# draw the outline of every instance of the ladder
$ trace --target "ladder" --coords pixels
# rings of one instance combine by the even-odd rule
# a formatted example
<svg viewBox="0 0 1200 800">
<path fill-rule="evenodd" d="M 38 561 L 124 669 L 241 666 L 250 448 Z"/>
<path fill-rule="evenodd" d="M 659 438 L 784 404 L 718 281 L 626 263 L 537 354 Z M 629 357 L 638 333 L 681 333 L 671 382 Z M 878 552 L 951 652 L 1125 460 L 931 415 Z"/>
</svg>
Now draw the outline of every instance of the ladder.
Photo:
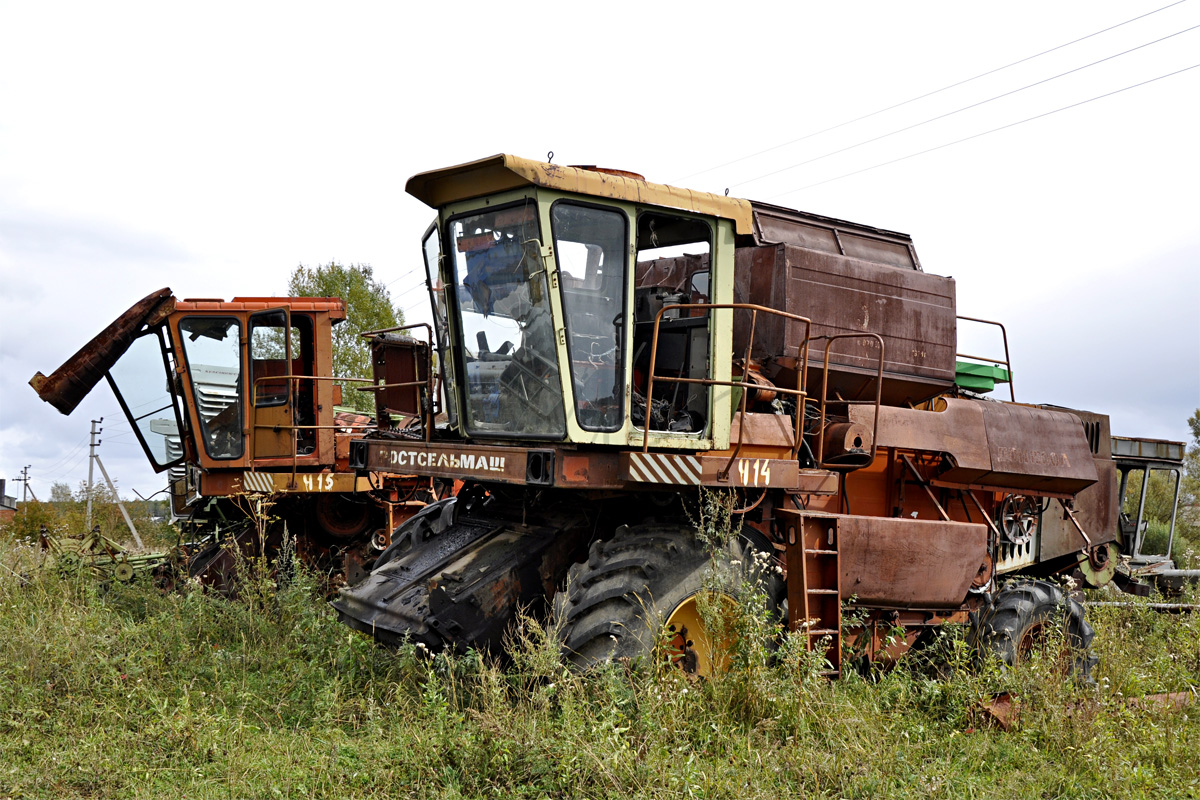
<svg viewBox="0 0 1200 800">
<path fill-rule="evenodd" d="M 831 677 L 839 677 L 841 669 L 841 598 L 839 553 L 837 545 L 837 516 L 786 509 L 776 509 L 776 515 L 782 527 L 786 544 L 787 586 L 790 630 L 804 632 L 807 650 L 824 649 L 828 668 L 821 673 Z"/>
</svg>

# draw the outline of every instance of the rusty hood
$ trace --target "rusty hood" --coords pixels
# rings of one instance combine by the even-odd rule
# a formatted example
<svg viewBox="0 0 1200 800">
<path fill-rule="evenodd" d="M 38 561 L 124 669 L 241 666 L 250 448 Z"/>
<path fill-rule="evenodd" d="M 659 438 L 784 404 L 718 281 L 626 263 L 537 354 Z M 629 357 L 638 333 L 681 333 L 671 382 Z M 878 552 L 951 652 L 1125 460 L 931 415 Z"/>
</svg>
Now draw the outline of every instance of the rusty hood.
<svg viewBox="0 0 1200 800">
<path fill-rule="evenodd" d="M 65 415 L 69 415 L 127 350 L 144 326 L 157 324 L 173 311 L 175 299 L 169 288 L 163 288 L 138 301 L 47 377 L 38 371 L 29 383 L 42 399 L 49 403 Z"/>
</svg>

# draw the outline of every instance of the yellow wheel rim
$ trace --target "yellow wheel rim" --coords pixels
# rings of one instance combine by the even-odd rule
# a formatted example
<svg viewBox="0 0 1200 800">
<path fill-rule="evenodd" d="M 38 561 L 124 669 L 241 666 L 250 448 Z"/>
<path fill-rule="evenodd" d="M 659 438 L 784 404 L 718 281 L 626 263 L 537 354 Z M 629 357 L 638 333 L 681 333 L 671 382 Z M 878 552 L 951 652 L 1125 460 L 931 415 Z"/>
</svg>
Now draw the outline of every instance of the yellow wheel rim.
<svg viewBox="0 0 1200 800">
<path fill-rule="evenodd" d="M 678 605 L 667 618 L 665 650 L 668 658 L 684 671 L 704 677 L 710 676 L 717 665 L 725 666 L 728 660 L 727 655 L 731 641 L 728 635 L 715 641 L 704 618 L 704 613 L 730 617 L 733 610 L 733 599 L 722 593 L 706 592 L 691 595 Z M 729 625 L 721 624 L 725 631 L 731 629 Z"/>
</svg>

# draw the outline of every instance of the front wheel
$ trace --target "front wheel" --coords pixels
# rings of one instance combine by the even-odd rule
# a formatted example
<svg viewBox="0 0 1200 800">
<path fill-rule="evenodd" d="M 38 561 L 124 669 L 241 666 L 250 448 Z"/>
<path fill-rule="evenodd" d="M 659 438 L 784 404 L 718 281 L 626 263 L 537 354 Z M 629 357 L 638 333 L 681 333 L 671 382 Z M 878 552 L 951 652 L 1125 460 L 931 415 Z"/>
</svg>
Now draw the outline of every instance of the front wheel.
<svg viewBox="0 0 1200 800">
<path fill-rule="evenodd" d="M 665 627 L 664 654 L 685 671 L 708 676 L 730 642 L 714 642 L 705 618 L 746 595 L 748 589 L 760 586 L 766 597 L 767 613 L 778 619 L 784 595 L 784 583 L 775 570 L 770 545 L 745 534 L 711 550 L 687 526 L 647 524 L 620 527 L 611 540 L 592 543 L 587 561 L 571 567 L 565 589 L 556 595 L 554 606 L 566 658 L 584 670 L 615 659 L 652 657 Z"/>
<path fill-rule="evenodd" d="M 1097 662 L 1090 649 L 1094 634 L 1092 627 L 1086 622 L 1084 609 L 1079 603 L 1067 597 L 1058 586 L 1045 581 L 1025 580 L 1005 586 L 995 597 L 991 605 L 982 611 L 972 635 L 973 641 L 980 654 L 993 654 L 1010 666 L 1017 665 L 1045 641 L 1046 634 L 1055 629 L 1060 631 L 1070 655 L 1069 672 L 1086 682 L 1091 682 L 1091 671 Z"/>
</svg>

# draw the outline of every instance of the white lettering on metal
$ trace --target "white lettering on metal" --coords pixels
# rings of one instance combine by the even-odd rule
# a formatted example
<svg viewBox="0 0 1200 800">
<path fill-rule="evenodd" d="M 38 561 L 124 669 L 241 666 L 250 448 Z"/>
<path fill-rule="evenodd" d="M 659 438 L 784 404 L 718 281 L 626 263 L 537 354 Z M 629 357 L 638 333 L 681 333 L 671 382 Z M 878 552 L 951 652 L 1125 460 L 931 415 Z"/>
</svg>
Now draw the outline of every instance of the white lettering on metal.
<svg viewBox="0 0 1200 800">
<path fill-rule="evenodd" d="M 741 485 L 751 486 L 770 485 L 770 461 L 763 459 L 739 459 L 737 467 Z"/>
<path fill-rule="evenodd" d="M 391 449 L 384 459 L 386 465 L 394 467 L 406 467 L 493 472 L 505 472 L 506 458 L 473 453 L 451 454 L 399 449 Z"/>
</svg>

